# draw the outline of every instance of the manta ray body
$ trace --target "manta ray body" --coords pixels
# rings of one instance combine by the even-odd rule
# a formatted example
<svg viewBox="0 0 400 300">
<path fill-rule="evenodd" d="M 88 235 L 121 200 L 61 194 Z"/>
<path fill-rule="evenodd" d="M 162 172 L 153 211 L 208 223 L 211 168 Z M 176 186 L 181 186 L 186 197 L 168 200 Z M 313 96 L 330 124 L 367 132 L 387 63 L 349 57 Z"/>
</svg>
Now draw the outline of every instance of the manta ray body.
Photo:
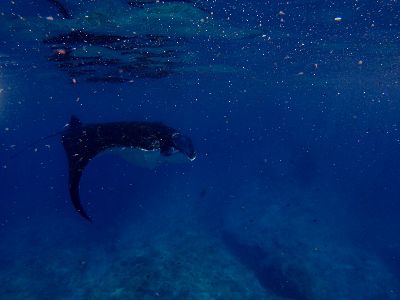
<svg viewBox="0 0 400 300">
<path fill-rule="evenodd" d="M 81 216 L 90 221 L 92 220 L 85 211 L 81 203 L 79 193 L 79 185 L 82 174 L 85 168 L 92 159 L 101 153 L 114 150 L 125 153 L 131 151 L 135 153 L 139 152 L 152 153 L 160 158 L 167 160 L 178 156 L 189 161 L 195 160 L 196 154 L 191 139 L 178 131 L 161 123 L 151 122 L 124 122 L 102 123 L 83 124 L 77 117 L 72 116 L 70 121 L 66 128 L 62 133 L 62 142 L 67 156 L 69 168 L 69 191 L 72 202 L 75 208 Z"/>
</svg>

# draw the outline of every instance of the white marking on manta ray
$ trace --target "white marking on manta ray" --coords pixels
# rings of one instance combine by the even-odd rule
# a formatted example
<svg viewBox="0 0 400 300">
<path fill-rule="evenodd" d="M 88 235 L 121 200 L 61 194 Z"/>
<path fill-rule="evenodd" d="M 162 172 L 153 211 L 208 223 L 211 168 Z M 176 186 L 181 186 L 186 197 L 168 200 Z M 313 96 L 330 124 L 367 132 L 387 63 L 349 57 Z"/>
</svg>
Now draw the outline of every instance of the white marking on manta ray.
<svg viewBox="0 0 400 300">
<path fill-rule="evenodd" d="M 141 148 L 129 147 L 115 147 L 102 152 L 100 155 L 108 154 L 117 155 L 121 157 L 128 162 L 134 165 L 149 169 L 154 169 L 158 167 L 163 164 L 176 163 L 185 163 L 191 161 L 186 155 L 178 151 L 175 152 L 169 156 L 161 155 L 160 150 L 161 149 L 151 150 Z"/>
</svg>

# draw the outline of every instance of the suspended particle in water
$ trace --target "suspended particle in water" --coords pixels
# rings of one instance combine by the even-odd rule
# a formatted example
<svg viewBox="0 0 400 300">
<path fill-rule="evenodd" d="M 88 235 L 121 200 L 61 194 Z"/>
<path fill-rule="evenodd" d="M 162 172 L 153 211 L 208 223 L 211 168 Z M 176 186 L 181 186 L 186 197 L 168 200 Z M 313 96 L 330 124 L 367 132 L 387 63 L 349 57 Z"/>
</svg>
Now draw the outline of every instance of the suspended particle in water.
<svg viewBox="0 0 400 300">
<path fill-rule="evenodd" d="M 66 49 L 65 49 L 59 48 L 61 49 L 56 49 L 55 52 L 57 55 L 66 55 L 67 53 Z"/>
</svg>

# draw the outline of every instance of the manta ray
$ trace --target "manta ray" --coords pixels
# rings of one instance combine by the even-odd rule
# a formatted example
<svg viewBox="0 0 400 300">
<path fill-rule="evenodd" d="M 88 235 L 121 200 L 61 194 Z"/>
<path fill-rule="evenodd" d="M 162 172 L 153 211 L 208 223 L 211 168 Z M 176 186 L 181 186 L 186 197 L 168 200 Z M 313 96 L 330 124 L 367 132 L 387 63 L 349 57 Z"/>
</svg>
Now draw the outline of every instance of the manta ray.
<svg viewBox="0 0 400 300">
<path fill-rule="evenodd" d="M 196 154 L 191 139 L 177 130 L 157 122 L 127 122 L 95 123 L 83 124 L 77 117 L 72 116 L 70 121 L 61 135 L 61 140 L 67 156 L 69 171 L 69 191 L 71 200 L 76 211 L 86 220 L 91 221 L 91 219 L 82 206 L 79 193 L 79 185 L 84 169 L 93 158 L 102 153 L 109 152 L 113 152 L 125 155 L 142 153 L 140 154 L 151 156 L 159 161 L 168 161 L 179 160 L 192 161 L 196 158 Z"/>
</svg>

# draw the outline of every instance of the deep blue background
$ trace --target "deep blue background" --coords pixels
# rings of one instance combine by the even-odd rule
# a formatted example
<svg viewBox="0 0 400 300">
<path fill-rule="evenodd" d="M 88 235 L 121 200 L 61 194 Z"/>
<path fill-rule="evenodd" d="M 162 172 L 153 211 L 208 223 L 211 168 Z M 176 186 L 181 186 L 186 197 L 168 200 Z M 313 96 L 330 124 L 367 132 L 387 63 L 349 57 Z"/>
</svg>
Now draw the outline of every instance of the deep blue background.
<svg viewBox="0 0 400 300">
<path fill-rule="evenodd" d="M 200 63 L 211 64 L 214 57 L 218 63 L 234 66 L 236 71 L 222 73 L 202 71 L 174 75 L 161 79 L 143 79 L 131 84 L 71 83 L 70 78 L 45 59 L 47 48 L 39 42 L 18 41 L 18 36 L 1 36 L 0 55 L 0 162 L 8 167 L 0 169 L 0 232 L 6 242 L 12 236 L 24 245 L 34 244 L 37 239 L 94 244 L 108 242 L 128 225 L 139 224 L 151 214 L 168 206 L 168 195 L 191 198 L 187 207 L 195 207 L 199 223 L 214 230 L 227 226 L 224 219 L 234 201 L 246 203 L 242 189 L 256 183 L 255 193 L 262 194 L 265 188 L 286 194 L 310 191 L 321 196 L 310 201 L 316 226 L 323 225 L 344 238 L 355 247 L 380 258 L 395 276 L 400 277 L 399 199 L 400 189 L 399 72 L 400 62 L 398 54 L 399 30 L 399 3 L 392 1 L 289 1 L 217 1 L 203 4 L 221 19 L 230 16 L 230 22 L 238 26 L 259 29 L 265 36 L 237 41 L 195 41 L 192 46 L 199 51 Z M 29 149 L 15 159 L 7 159 L 15 150 L 10 150 L 11 144 L 22 150 L 25 144 L 62 129 L 72 114 L 76 114 L 84 122 L 95 122 L 123 120 L 157 120 L 180 129 L 192 137 L 199 157 L 191 164 L 163 166 L 157 170 L 137 169 L 118 157 L 106 156 L 97 158 L 87 169 L 81 183 L 81 192 L 85 205 L 95 221 L 92 225 L 87 224 L 72 210 L 67 191 L 67 163 L 58 137 L 37 144 L 37 152 Z M 0 12 L 14 12 L 24 16 L 51 15 L 54 10 L 44 1 L 2 1 Z M 264 207 L 265 198 L 260 197 L 259 204 L 253 199 L 249 205 Z M 180 201 L 176 211 L 186 214 L 185 207 Z M 77 11 L 82 8 L 71 0 L 71 7 Z M 339 16 L 343 18 L 339 23 L 333 19 Z"/>
</svg>

